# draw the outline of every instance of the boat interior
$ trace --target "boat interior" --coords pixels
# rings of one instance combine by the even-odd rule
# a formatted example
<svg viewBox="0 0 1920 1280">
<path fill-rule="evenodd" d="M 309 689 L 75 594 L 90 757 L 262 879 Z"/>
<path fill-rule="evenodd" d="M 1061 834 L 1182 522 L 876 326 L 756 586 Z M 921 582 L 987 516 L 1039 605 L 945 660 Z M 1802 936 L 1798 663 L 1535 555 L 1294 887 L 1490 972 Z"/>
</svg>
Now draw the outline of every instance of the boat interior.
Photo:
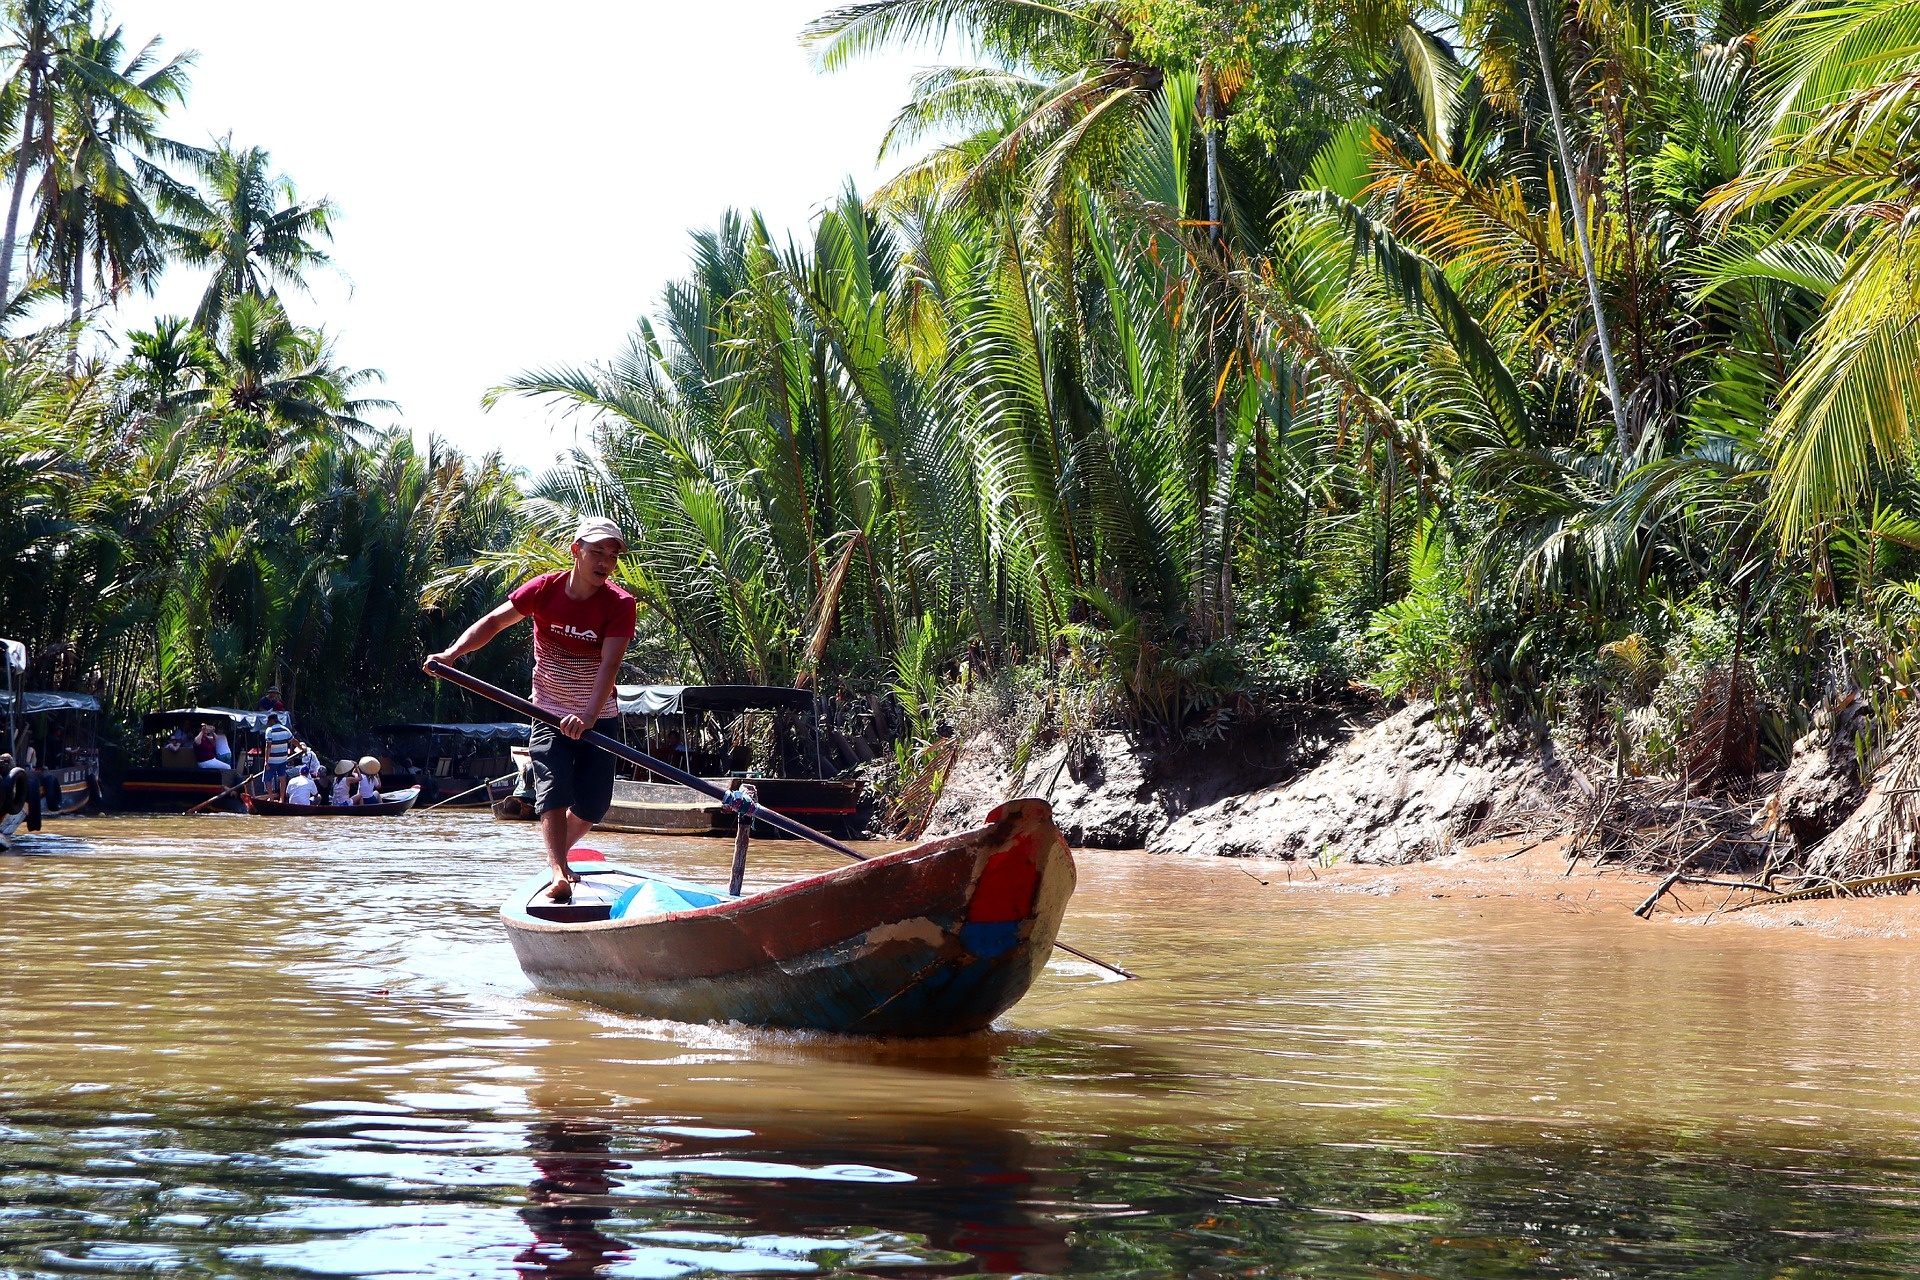
<svg viewBox="0 0 1920 1280">
<path fill-rule="evenodd" d="M 581 857 L 585 850 L 575 850 L 570 865 L 580 877 L 569 904 L 552 903 L 546 896 L 546 880 L 531 888 L 519 905 L 529 918 L 552 923 L 587 923 L 614 920 L 635 920 L 709 907 L 730 900 L 726 894 L 689 883 L 655 876 L 596 858 Z"/>
</svg>

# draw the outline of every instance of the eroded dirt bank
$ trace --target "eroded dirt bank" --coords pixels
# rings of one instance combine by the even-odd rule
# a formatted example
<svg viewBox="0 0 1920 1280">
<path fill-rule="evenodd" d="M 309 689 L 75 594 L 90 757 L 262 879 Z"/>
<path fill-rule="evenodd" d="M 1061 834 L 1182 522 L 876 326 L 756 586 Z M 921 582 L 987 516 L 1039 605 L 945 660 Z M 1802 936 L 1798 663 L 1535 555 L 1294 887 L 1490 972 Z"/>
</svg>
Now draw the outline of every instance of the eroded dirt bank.
<svg viewBox="0 0 1920 1280">
<path fill-rule="evenodd" d="M 1049 799 L 1062 829 L 1076 846 L 1253 857 L 1334 858 L 1367 863 L 1397 864 L 1443 852 L 1464 836 L 1493 830 L 1509 816 L 1552 812 L 1570 791 L 1591 794 L 1591 785 L 1552 751 L 1488 733 L 1459 734 L 1439 723 L 1430 704 L 1418 703 L 1385 717 L 1359 707 L 1320 713 L 1258 743 L 1230 742 L 1200 750 L 1153 751 L 1118 733 L 1101 733 L 1074 745 L 1055 744 L 1017 771 L 987 735 L 967 746 L 935 810 L 929 834 L 943 834 L 975 826 L 1001 800 L 1023 795 Z"/>
</svg>

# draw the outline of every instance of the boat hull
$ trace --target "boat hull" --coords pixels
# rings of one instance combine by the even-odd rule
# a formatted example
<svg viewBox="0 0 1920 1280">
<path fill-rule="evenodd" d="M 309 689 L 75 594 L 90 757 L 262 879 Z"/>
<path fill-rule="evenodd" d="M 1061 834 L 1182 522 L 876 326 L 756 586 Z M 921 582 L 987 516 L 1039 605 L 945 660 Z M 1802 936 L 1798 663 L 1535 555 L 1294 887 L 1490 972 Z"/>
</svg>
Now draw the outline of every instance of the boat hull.
<svg viewBox="0 0 1920 1280">
<path fill-rule="evenodd" d="M 501 910 L 523 970 L 541 990 L 645 1016 L 697 1023 L 732 1023 L 860 1035 L 939 1036 L 979 1031 L 1022 997 L 1045 966 L 1075 881 L 1074 862 L 1043 800 L 1019 800 L 995 809 L 986 828 L 898 851 L 762 893 L 695 910 L 636 920 L 538 919 L 528 908 L 561 915 L 566 909 L 539 906 L 545 876 L 528 881 Z"/>
<path fill-rule="evenodd" d="M 394 798 L 367 805 L 300 805 L 277 801 L 267 797 L 249 795 L 245 797 L 246 807 L 257 816 L 312 818 L 366 818 L 403 815 L 412 808 L 419 795 L 418 787 L 391 794 Z"/>
<path fill-rule="evenodd" d="M 126 769 L 119 783 L 120 808 L 133 811 L 163 811 L 186 808 L 216 797 L 242 780 L 243 775 L 232 769 L 213 770 L 188 767 L 137 767 Z"/>
<path fill-rule="evenodd" d="M 38 771 L 34 774 L 33 784 L 44 797 L 50 789 L 57 790 L 59 801 L 57 807 L 46 807 L 43 800 L 42 817 L 77 816 L 94 804 L 99 794 L 97 775 L 91 766 L 76 765 Z"/>
</svg>

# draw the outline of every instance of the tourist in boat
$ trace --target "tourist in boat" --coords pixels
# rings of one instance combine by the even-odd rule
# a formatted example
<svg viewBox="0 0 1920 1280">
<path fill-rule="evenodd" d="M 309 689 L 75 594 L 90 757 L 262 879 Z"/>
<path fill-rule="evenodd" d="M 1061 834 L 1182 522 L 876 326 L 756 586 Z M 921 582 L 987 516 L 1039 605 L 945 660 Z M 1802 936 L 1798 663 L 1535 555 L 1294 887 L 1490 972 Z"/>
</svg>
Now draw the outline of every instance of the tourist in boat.
<svg viewBox="0 0 1920 1280">
<path fill-rule="evenodd" d="M 376 757 L 368 756 L 360 759 L 356 767 L 354 804 L 367 805 L 380 803 L 378 780 L 380 772 L 380 762 Z"/>
<path fill-rule="evenodd" d="M 320 793 L 318 785 L 310 774 L 303 770 L 291 774 L 286 781 L 284 798 L 287 803 L 302 806 L 310 806 L 317 802 Z"/>
<path fill-rule="evenodd" d="M 286 787 L 294 737 L 284 714 L 269 712 L 267 726 L 263 734 L 265 745 L 265 758 L 263 774 L 263 783 L 267 791 L 276 799 L 285 799 Z"/>
<path fill-rule="evenodd" d="M 222 752 L 223 736 L 217 734 L 212 723 L 203 723 L 192 743 L 198 768 L 223 770 L 229 767 L 231 760 L 230 749 Z"/>
<path fill-rule="evenodd" d="M 345 807 L 352 802 L 351 776 L 355 771 L 355 765 L 353 761 L 343 759 L 334 764 L 330 801 L 332 805 Z"/>
<path fill-rule="evenodd" d="M 478 649 L 525 617 L 534 619 L 534 664 L 531 701 L 560 719 L 560 728 L 535 723 L 530 742 L 536 812 L 554 878 L 547 894 L 554 902 L 570 902 L 577 877 L 568 864 L 568 852 L 605 814 L 611 802 L 616 760 L 611 755 L 577 741 L 589 728 L 618 737 L 619 713 L 614 688 L 619 666 L 635 633 L 636 598 L 611 580 L 627 544 L 611 520 L 591 516 L 580 523 L 570 548 L 572 568 L 536 576 L 516 588 L 504 602 L 468 628 L 454 645 L 427 660 L 449 664 Z"/>
</svg>

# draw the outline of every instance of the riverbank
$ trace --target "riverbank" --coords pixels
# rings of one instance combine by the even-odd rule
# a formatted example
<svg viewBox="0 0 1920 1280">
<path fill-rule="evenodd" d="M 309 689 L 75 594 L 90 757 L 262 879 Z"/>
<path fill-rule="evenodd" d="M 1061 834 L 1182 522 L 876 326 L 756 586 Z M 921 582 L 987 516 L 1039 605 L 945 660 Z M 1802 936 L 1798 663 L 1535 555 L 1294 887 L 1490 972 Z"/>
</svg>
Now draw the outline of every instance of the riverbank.
<svg viewBox="0 0 1920 1280">
<path fill-rule="evenodd" d="M 1667 877 L 1568 857 L 1572 836 L 1540 840 L 1518 837 L 1490 841 L 1426 860 L 1393 866 L 1346 863 L 1325 867 L 1302 861 L 1251 859 L 1233 863 L 1255 882 L 1248 887 L 1293 894 L 1360 894 L 1493 905 L 1641 923 L 1633 916 L 1660 888 Z M 1806 899 L 1753 906 L 1767 895 L 1719 884 L 1675 884 L 1647 913 L 1645 925 L 1750 930 L 1796 930 L 1806 937 L 1907 943 L 1920 950 L 1920 893 Z"/>
</svg>

